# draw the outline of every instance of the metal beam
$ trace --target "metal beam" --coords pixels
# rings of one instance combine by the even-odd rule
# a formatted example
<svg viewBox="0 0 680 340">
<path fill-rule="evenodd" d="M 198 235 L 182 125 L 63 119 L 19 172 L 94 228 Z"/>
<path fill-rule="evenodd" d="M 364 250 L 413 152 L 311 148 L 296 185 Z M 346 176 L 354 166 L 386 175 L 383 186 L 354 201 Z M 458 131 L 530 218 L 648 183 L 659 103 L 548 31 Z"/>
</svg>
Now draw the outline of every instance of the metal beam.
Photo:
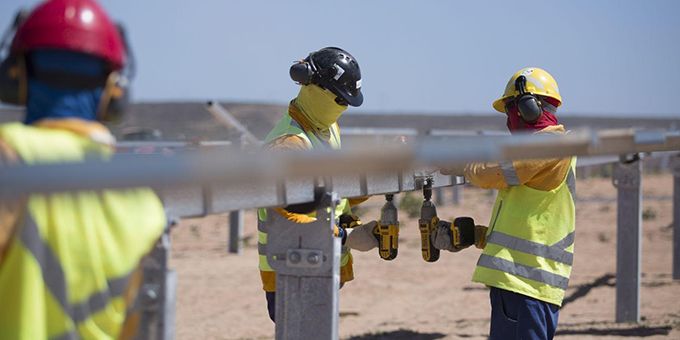
<svg viewBox="0 0 680 340">
<path fill-rule="evenodd" d="M 673 195 L 673 267 L 672 273 L 674 280 L 680 280 L 680 154 L 677 154 L 671 157 L 671 167 L 674 179 L 673 180 L 674 184 Z"/>
<path fill-rule="evenodd" d="M 119 155 L 108 161 L 94 161 L 72 164 L 49 164 L 0 167 L 0 195 L 15 197 L 22 194 L 55 192 L 59 191 L 150 186 L 157 188 L 166 203 L 177 208 L 176 213 L 181 216 L 201 215 L 208 212 L 220 213 L 241 209 L 281 205 L 311 201 L 316 178 L 332 175 L 337 193 L 342 197 L 349 197 L 415 190 L 417 173 L 412 169 L 422 167 L 443 167 L 475 161 L 495 161 L 513 159 L 630 153 L 659 150 L 680 150 L 680 133 L 624 131 L 581 132 L 560 136 L 545 136 L 541 135 L 473 138 L 449 140 L 427 140 L 409 146 L 390 148 L 383 146 L 374 148 L 369 145 L 359 149 L 343 151 L 316 151 L 279 154 L 263 152 L 257 154 L 225 150 L 217 152 L 190 153 L 168 157 L 157 155 Z M 458 183 L 453 178 L 435 174 L 434 186 L 449 186 Z M 201 186 L 211 187 L 211 195 L 205 195 Z"/>
<path fill-rule="evenodd" d="M 243 229 L 244 219 L 244 215 L 243 210 L 237 210 L 229 213 L 229 228 L 228 251 L 229 253 L 240 254 L 241 252 L 241 241 Z"/>
<path fill-rule="evenodd" d="M 642 220 L 641 209 L 641 163 L 637 155 L 631 156 L 622 156 L 620 162 L 614 166 L 613 183 L 617 190 L 618 199 L 617 212 L 617 237 L 616 308 L 616 322 L 640 322 L 640 301 L 639 297 L 641 269 L 641 224 Z"/>
<path fill-rule="evenodd" d="M 226 127 L 236 129 L 240 134 L 241 141 L 238 141 L 242 144 L 256 145 L 260 145 L 261 143 L 257 137 L 256 137 L 242 124 L 221 105 L 215 101 L 208 101 L 206 104 L 206 108 L 213 116 L 216 120 Z"/>
</svg>

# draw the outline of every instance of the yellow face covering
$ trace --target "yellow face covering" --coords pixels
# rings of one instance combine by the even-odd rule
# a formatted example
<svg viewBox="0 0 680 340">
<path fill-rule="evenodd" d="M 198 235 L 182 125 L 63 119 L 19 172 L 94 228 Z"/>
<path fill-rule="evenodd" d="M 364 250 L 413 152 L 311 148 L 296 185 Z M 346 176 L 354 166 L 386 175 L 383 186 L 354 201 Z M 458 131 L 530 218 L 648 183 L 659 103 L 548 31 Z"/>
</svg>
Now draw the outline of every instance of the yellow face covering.
<svg viewBox="0 0 680 340">
<path fill-rule="evenodd" d="M 312 126 L 317 129 L 322 130 L 329 129 L 331 125 L 337 121 L 341 115 L 347 108 L 347 106 L 340 105 L 335 102 L 336 95 L 329 91 L 325 90 L 314 84 L 302 86 L 296 99 L 295 102 Z"/>
</svg>

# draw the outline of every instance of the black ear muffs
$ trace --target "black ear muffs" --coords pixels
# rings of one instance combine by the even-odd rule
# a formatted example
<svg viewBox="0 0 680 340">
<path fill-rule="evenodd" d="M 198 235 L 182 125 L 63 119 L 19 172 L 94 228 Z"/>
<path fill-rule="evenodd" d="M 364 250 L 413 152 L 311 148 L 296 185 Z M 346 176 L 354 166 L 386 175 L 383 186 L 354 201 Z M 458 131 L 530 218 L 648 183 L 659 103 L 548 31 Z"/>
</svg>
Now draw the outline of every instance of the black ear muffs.
<svg viewBox="0 0 680 340">
<path fill-rule="evenodd" d="M 318 75 L 318 71 L 312 57 L 314 53 L 310 53 L 308 57 L 303 60 L 295 62 L 291 67 L 289 71 L 290 76 L 292 80 L 299 84 L 304 85 L 309 85 Z"/>
<path fill-rule="evenodd" d="M 517 96 L 514 100 L 523 121 L 527 123 L 534 123 L 541 117 L 543 110 L 541 101 L 533 94 L 526 92 L 526 78 L 523 76 L 519 76 L 515 82 L 515 87 L 519 94 Z"/>
<path fill-rule="evenodd" d="M 305 61 L 300 61 L 293 64 L 290 68 L 289 73 L 292 80 L 302 85 L 306 85 L 310 84 L 313 77 L 314 73 L 309 63 Z"/>
</svg>

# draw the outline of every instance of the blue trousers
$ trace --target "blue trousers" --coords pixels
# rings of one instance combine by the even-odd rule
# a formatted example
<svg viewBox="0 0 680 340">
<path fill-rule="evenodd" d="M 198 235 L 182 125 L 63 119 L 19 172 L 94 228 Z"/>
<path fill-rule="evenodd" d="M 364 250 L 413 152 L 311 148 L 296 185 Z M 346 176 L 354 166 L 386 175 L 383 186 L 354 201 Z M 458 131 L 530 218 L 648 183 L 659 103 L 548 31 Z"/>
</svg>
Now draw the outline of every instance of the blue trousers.
<svg viewBox="0 0 680 340">
<path fill-rule="evenodd" d="M 553 339 L 557 327 L 559 311 L 559 306 L 542 301 L 517 293 L 493 287 L 491 287 L 490 294 L 490 299 L 492 311 L 489 340 L 510 340 L 514 339 L 531 340 L 544 340 Z"/>
<path fill-rule="evenodd" d="M 265 292 L 266 295 L 267 305 L 269 316 L 272 321 L 275 322 L 275 296 L 276 296 L 275 292 Z"/>
</svg>

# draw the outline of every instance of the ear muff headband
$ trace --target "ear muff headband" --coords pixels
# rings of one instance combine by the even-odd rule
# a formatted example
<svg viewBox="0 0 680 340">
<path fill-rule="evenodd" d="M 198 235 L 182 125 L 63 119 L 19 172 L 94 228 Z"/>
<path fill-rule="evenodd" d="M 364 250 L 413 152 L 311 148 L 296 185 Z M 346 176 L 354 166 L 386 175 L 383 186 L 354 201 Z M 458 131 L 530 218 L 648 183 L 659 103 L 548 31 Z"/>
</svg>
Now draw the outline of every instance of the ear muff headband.
<svg viewBox="0 0 680 340">
<path fill-rule="evenodd" d="M 526 92 L 526 76 L 519 76 L 515 82 L 515 88 L 518 92 L 518 94 L 514 100 L 514 102 L 517 107 L 523 121 L 527 123 L 533 123 L 537 121 L 542 114 L 542 103 L 536 96 L 531 93 Z"/>
</svg>

